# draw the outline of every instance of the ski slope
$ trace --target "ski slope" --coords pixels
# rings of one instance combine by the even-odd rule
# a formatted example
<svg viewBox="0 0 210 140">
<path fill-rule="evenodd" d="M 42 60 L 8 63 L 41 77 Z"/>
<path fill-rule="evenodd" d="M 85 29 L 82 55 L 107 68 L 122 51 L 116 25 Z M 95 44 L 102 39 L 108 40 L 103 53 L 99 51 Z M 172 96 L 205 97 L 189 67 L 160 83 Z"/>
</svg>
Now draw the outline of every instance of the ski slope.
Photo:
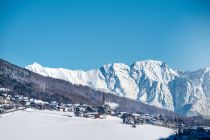
<svg viewBox="0 0 210 140">
<path fill-rule="evenodd" d="M 130 139 L 134 140 L 141 139 L 153 140 L 167 137 L 172 134 L 174 134 L 174 130 L 162 127 L 155 126 L 149 125 L 139 125 L 135 128 L 133 128 L 129 125 L 124 125 L 119 118 L 109 116 L 105 119 L 91 119 L 72 117 L 68 117 L 72 114 L 69 113 L 53 111 L 49 111 L 31 110 L 32 109 L 25 111 L 20 111 L 2 115 L 0 117 L 0 139 L 5 140 L 64 140 L 68 139 L 75 140 L 85 140 L 89 139 L 94 140 L 114 140 L 112 139 L 121 140 L 126 140 Z"/>
</svg>

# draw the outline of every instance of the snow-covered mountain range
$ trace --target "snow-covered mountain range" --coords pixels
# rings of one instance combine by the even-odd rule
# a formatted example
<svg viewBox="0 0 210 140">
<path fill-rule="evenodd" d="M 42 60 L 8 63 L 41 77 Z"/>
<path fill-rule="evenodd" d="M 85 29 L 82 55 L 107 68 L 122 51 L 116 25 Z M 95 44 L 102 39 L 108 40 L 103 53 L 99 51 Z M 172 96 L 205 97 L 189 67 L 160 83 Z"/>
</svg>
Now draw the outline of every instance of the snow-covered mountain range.
<svg viewBox="0 0 210 140">
<path fill-rule="evenodd" d="M 107 64 L 98 69 L 94 70 L 85 71 L 79 70 L 71 70 L 60 68 L 50 68 L 44 67 L 37 63 L 34 63 L 31 65 L 26 66 L 26 69 L 47 77 L 49 77 L 66 80 L 74 84 L 78 84 L 88 86 L 93 88 L 99 90 L 110 92 L 119 96 L 126 97 L 132 99 L 141 101 L 147 104 L 153 105 L 157 107 L 173 111 L 180 114 L 188 116 L 192 116 L 201 115 L 210 118 L 210 68 L 206 68 L 202 69 L 192 72 L 186 72 L 174 70 L 169 67 L 166 63 L 160 61 L 146 60 L 144 61 L 137 61 L 130 66 L 120 63 Z"/>
</svg>

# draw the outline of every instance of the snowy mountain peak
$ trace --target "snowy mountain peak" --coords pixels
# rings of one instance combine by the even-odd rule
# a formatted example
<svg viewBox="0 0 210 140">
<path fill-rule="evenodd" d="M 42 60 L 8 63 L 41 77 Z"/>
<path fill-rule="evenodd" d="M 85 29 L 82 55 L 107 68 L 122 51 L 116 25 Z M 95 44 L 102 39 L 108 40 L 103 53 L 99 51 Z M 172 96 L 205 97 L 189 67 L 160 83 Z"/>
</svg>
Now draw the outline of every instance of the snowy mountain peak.
<svg viewBox="0 0 210 140">
<path fill-rule="evenodd" d="M 34 63 L 25 67 L 25 68 L 30 70 L 39 74 L 42 73 L 42 76 L 44 71 L 44 67 L 42 67 L 39 63 L 35 62 Z"/>
<path fill-rule="evenodd" d="M 138 67 L 140 69 L 144 69 L 142 68 L 146 69 L 144 68 L 151 69 L 153 68 L 154 70 L 155 68 L 160 69 L 158 68 L 165 69 L 171 69 L 165 62 L 152 60 L 146 60 L 144 61 L 137 61 L 130 66 L 133 67 Z"/>
<path fill-rule="evenodd" d="M 44 67 L 37 63 L 33 63 L 33 64 L 26 67 L 27 69 L 44 76 L 56 78 L 65 80 L 70 82 L 74 84 L 78 84 L 88 86 L 98 90 L 102 90 L 124 97 L 144 102 L 144 103 L 156 106 L 160 108 L 171 110 L 181 114 L 190 116 L 193 115 L 202 115 L 210 117 L 210 101 L 210 69 L 206 68 L 193 72 L 182 72 L 178 70 L 174 70 L 165 63 L 161 61 L 147 60 L 143 61 L 137 61 L 130 66 L 122 63 L 118 63 L 108 64 L 103 66 L 99 69 L 86 71 L 76 70 L 71 70 L 59 68 L 50 68 Z"/>
<path fill-rule="evenodd" d="M 129 72 L 130 68 L 128 65 L 121 63 L 111 63 L 113 64 L 108 64 L 101 67 L 102 70 L 103 68 L 107 70 L 114 71 L 127 70 L 128 70 Z"/>
<path fill-rule="evenodd" d="M 133 64 L 138 65 L 160 65 L 164 62 L 161 61 L 151 60 L 146 60 L 142 61 L 137 61 Z"/>
<path fill-rule="evenodd" d="M 137 61 L 131 66 L 134 72 L 143 74 L 150 79 L 154 81 L 160 81 L 164 83 L 165 82 L 167 83 L 168 81 L 173 79 L 174 77 L 178 75 L 178 73 L 170 68 L 167 64 L 161 61 L 147 60 L 145 61 Z"/>
<path fill-rule="evenodd" d="M 38 67 L 42 67 L 42 65 L 37 62 L 35 62 L 31 65 L 28 66 Z"/>
<path fill-rule="evenodd" d="M 200 70 L 203 70 L 204 73 L 209 73 L 210 72 L 210 68 L 208 67 L 206 67 Z"/>
</svg>

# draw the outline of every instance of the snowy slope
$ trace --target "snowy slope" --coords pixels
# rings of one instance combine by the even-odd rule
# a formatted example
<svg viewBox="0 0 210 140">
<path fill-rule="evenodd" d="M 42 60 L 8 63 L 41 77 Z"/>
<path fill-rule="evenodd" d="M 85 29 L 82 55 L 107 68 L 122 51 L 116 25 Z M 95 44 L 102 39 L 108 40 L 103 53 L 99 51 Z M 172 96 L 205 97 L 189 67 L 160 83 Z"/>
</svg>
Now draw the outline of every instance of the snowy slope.
<svg viewBox="0 0 210 140">
<path fill-rule="evenodd" d="M 83 140 L 87 139 L 96 140 L 100 139 L 101 140 L 110 140 L 114 139 L 119 140 L 126 140 L 130 139 L 135 140 L 141 139 L 148 140 L 157 140 L 161 138 L 166 138 L 170 135 L 175 133 L 173 130 L 167 128 L 149 125 L 139 125 L 135 128 L 133 128 L 129 125 L 123 125 L 121 119 L 109 116 L 108 115 L 107 119 L 88 119 L 84 118 L 68 117 L 69 113 L 53 111 L 30 110 L 26 112 L 25 111 L 21 111 L 3 115 L 0 118 L 0 134 L 2 140 L 64 140 L 68 139 L 77 140 Z"/>
<path fill-rule="evenodd" d="M 188 116 L 201 115 L 210 117 L 210 111 L 207 110 L 210 106 L 209 100 L 210 100 L 210 68 L 201 69 L 197 71 L 193 72 L 183 72 L 174 70 L 169 67 L 166 63 L 160 61 L 146 60 L 144 61 L 137 61 L 130 66 L 120 63 L 107 64 L 98 69 L 94 70 L 85 71 L 79 70 L 69 70 L 61 68 L 50 68 L 44 67 L 37 63 L 27 66 L 26 68 L 36 73 L 40 74 L 44 76 L 56 78 L 66 80 L 74 84 L 79 84 L 92 87 L 92 88 L 110 92 L 114 94 L 132 99 L 141 101 L 147 104 L 154 105 L 160 108 L 167 109 Z"/>
</svg>

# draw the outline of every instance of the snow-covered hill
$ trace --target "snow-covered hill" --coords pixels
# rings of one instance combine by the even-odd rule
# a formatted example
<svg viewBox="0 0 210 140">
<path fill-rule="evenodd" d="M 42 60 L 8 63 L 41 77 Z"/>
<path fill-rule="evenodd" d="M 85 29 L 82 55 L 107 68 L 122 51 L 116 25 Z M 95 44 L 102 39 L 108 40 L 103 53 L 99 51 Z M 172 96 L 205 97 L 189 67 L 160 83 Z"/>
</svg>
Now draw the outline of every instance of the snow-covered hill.
<svg viewBox="0 0 210 140">
<path fill-rule="evenodd" d="M 50 68 L 44 67 L 37 63 L 33 63 L 32 65 L 26 66 L 27 69 L 44 76 L 56 78 L 65 80 L 77 85 L 79 84 L 84 85 L 100 90 L 110 92 L 117 95 L 144 102 L 144 103 L 156 106 L 160 108 L 166 109 L 177 112 L 177 113 L 189 116 L 201 115 L 210 117 L 210 110 L 208 109 L 210 106 L 210 68 L 201 69 L 197 71 L 193 72 L 183 72 L 174 70 L 169 67 L 166 63 L 160 61 L 146 60 L 144 61 L 137 61 L 130 66 L 120 63 L 107 64 L 98 69 L 94 70 L 85 71 L 79 70 L 71 70 L 60 68 Z"/>
<path fill-rule="evenodd" d="M 87 139 L 96 140 L 100 139 L 101 140 L 110 140 L 114 139 L 119 140 L 126 140 L 130 139 L 135 140 L 141 139 L 146 140 L 156 140 L 169 137 L 171 134 L 175 134 L 174 130 L 168 128 L 157 126 L 150 125 L 146 124 L 142 125 L 138 125 L 135 129 L 130 125 L 122 124 L 122 120 L 116 117 L 107 116 L 107 119 L 92 119 L 73 117 L 68 117 L 70 114 L 70 112 L 64 112 L 41 110 L 28 110 L 26 111 L 20 111 L 2 115 L 0 117 L 0 128 L 1 140 L 65 140 L 69 139 L 76 140 L 83 140 Z"/>
</svg>

